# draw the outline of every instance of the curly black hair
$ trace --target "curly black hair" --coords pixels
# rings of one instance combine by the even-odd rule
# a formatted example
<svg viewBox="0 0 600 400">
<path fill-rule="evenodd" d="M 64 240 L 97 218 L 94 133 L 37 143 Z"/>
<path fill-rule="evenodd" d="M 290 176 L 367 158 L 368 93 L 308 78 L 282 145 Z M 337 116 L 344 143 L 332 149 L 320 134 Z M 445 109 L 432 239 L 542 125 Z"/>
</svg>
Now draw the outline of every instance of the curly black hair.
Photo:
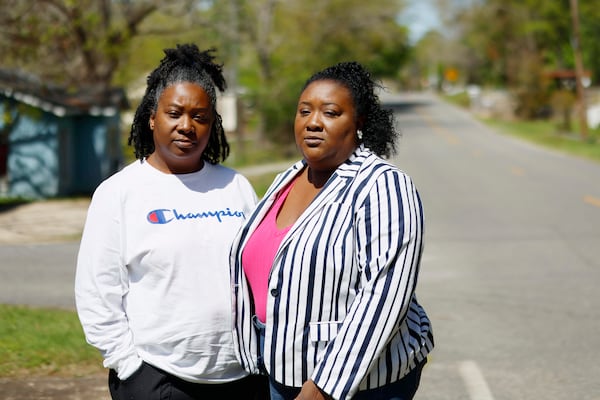
<svg viewBox="0 0 600 400">
<path fill-rule="evenodd" d="M 339 63 L 324 69 L 312 75 L 303 86 L 302 91 L 314 81 L 329 80 L 334 81 L 344 86 L 350 91 L 356 112 L 357 120 L 363 120 L 360 128 L 363 132 L 362 143 L 380 157 L 388 157 L 396 152 L 396 142 L 399 135 L 395 127 L 393 111 L 382 108 L 379 98 L 375 90 L 383 87 L 380 83 L 375 81 L 368 70 L 358 62 L 353 61 Z"/>
<path fill-rule="evenodd" d="M 164 49 L 165 56 L 160 62 L 159 66 L 151 72 L 147 79 L 147 87 L 141 102 L 136 110 L 127 144 L 134 146 L 136 158 L 141 160 L 153 153 L 155 148 L 152 131 L 149 126 L 150 117 L 156 111 L 159 98 L 167 87 L 180 82 L 188 82 L 196 84 L 203 88 L 209 97 L 215 116 L 207 146 L 202 155 L 202 159 L 212 164 L 217 164 L 228 157 L 230 148 L 226 138 L 221 118 L 216 109 L 217 102 L 215 86 L 222 92 L 226 89 L 226 83 L 222 70 L 222 65 L 214 63 L 216 48 L 211 48 L 201 52 L 195 44 L 182 44 L 170 49 Z"/>
</svg>

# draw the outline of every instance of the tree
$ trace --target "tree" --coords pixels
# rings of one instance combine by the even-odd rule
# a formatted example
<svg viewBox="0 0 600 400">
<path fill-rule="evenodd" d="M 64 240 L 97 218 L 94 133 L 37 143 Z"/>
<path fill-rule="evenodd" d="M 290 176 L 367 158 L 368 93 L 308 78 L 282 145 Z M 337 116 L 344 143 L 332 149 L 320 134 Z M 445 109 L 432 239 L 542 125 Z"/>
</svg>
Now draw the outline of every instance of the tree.
<svg viewBox="0 0 600 400">
<path fill-rule="evenodd" d="M 290 143 L 295 105 L 302 83 L 316 70 L 340 61 L 355 60 L 362 62 L 378 77 L 396 77 L 409 54 L 407 30 L 396 22 L 396 17 L 402 8 L 402 0 L 327 0 L 188 0 L 169 3 L 159 0 L 40 0 L 34 3 L 26 0 L 4 0 L 0 5 L 0 49 L 3 53 L 5 66 L 20 68 L 40 75 L 42 79 L 76 86 L 82 83 L 103 87 L 116 83 L 129 83 L 138 77 L 143 78 L 162 56 L 162 49 L 182 41 L 194 41 L 201 47 L 216 47 L 218 58 L 224 65 L 230 88 L 239 90 L 250 110 L 258 116 L 257 131 L 273 142 L 284 144 Z"/>
<path fill-rule="evenodd" d="M 396 17 L 403 6 L 399 0 L 374 0 L 368 3 L 358 0 L 230 0 L 225 2 L 217 1 L 206 1 L 202 19 L 208 22 L 203 25 L 202 36 L 211 38 L 219 49 L 229 75 L 228 80 L 243 88 L 240 92 L 245 102 L 256 113 L 255 128 L 258 139 L 285 145 L 292 143 L 291 136 L 295 105 L 302 83 L 316 70 L 340 61 L 355 60 L 362 62 L 378 77 L 397 77 L 400 67 L 406 62 L 409 52 L 407 30 L 396 22 Z"/>
<path fill-rule="evenodd" d="M 246 71 L 244 80 L 248 85 L 257 84 L 254 100 L 262 112 L 261 125 L 270 139 L 280 143 L 290 143 L 295 105 L 302 83 L 316 70 L 341 61 L 355 60 L 365 64 L 378 77 L 397 77 L 401 66 L 406 62 L 409 51 L 407 30 L 396 22 L 396 17 L 402 8 L 400 2 L 392 0 L 375 0 L 368 2 L 357 0 L 332 0 L 328 1 L 314 0 L 261 0 L 243 2 L 244 18 L 240 18 L 242 32 L 248 40 L 248 50 L 254 55 L 258 74 Z"/>
<path fill-rule="evenodd" d="M 564 12 L 569 9 L 568 0 L 559 0 L 551 2 L 540 0 L 507 1 L 503 0 L 481 0 L 473 4 L 470 8 L 462 9 L 456 19 L 461 28 L 459 36 L 461 42 L 467 50 L 464 67 L 471 82 L 483 85 L 504 87 L 513 92 L 517 105 L 516 111 L 519 116 L 526 118 L 536 118 L 546 109 L 552 96 L 550 82 L 545 76 L 547 70 L 566 68 L 572 68 L 572 52 L 570 46 L 570 30 L 571 26 L 569 14 Z"/>
<path fill-rule="evenodd" d="M 43 79 L 71 86 L 77 86 L 84 82 L 88 85 L 104 89 L 110 86 L 116 73 L 121 66 L 132 39 L 139 34 L 140 25 L 160 8 L 164 12 L 178 13 L 194 2 L 179 2 L 177 7 L 160 5 L 164 2 L 156 0 L 119 1 L 103 0 L 41 0 L 34 2 L 23 0 L 4 0 L 0 5 L 0 50 L 3 54 L 5 66 L 21 69 L 35 73 Z"/>
<path fill-rule="evenodd" d="M 509 90 L 514 96 L 517 106 L 515 111 L 518 116 L 529 119 L 553 115 L 561 118 L 560 128 L 570 130 L 574 108 L 577 103 L 582 140 L 586 138 L 586 100 L 581 79 L 590 70 L 592 85 L 600 81 L 600 43 L 596 39 L 600 33 L 600 10 L 596 0 L 471 0 L 470 6 L 461 8 L 450 17 L 457 32 L 455 41 L 463 46 L 464 61 L 461 66 L 468 77 L 467 81 L 488 86 L 499 86 Z M 439 5 L 447 8 L 456 0 L 437 0 Z M 576 8 L 580 9 L 577 15 L 572 11 Z M 577 98 L 575 94 L 573 88 L 577 88 Z"/>
</svg>

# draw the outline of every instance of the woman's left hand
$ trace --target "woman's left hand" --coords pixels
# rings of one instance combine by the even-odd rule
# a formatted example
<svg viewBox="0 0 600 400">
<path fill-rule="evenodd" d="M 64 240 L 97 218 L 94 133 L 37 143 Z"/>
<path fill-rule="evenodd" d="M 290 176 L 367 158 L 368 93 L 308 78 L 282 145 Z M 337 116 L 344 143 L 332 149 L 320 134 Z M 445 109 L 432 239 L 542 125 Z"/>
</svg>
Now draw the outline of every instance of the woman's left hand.
<svg viewBox="0 0 600 400">
<path fill-rule="evenodd" d="M 324 392 L 311 380 L 307 380 L 303 385 L 301 390 L 299 394 L 296 398 L 296 400 L 328 400 L 333 398 Z"/>
</svg>

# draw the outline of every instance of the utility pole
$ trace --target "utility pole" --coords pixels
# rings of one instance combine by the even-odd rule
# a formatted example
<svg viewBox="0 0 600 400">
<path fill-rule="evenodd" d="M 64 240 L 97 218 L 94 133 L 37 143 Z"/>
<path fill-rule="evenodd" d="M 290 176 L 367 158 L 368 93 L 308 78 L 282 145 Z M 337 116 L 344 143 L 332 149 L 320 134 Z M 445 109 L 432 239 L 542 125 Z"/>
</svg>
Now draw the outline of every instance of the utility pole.
<svg viewBox="0 0 600 400">
<path fill-rule="evenodd" d="M 570 0 L 570 5 L 572 18 L 573 32 L 573 37 L 572 41 L 573 45 L 575 64 L 576 89 L 579 106 L 578 108 L 580 131 L 581 137 L 584 141 L 588 135 L 587 110 L 585 94 L 583 84 L 582 82 L 584 73 L 581 51 L 580 33 L 579 24 L 579 19 L 578 0 Z"/>
</svg>

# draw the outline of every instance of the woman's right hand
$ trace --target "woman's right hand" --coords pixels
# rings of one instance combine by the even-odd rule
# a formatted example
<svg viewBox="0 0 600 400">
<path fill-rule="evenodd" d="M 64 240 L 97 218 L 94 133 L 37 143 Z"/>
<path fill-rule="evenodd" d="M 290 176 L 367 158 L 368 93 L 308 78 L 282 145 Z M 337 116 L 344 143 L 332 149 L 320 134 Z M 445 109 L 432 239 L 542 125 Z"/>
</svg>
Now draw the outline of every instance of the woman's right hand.
<svg viewBox="0 0 600 400">
<path fill-rule="evenodd" d="M 324 392 L 311 380 L 307 380 L 303 385 L 301 390 L 299 394 L 296 398 L 296 400 L 328 400 L 333 398 Z"/>
</svg>

